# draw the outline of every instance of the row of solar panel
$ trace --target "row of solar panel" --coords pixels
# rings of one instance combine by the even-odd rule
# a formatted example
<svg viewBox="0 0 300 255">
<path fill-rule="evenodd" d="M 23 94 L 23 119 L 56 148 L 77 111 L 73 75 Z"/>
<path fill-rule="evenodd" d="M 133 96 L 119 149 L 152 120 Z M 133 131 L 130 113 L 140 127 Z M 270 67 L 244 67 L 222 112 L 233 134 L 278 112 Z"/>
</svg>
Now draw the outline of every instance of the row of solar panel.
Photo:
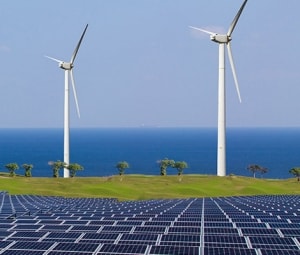
<svg viewBox="0 0 300 255">
<path fill-rule="evenodd" d="M 232 254 L 273 254 L 284 250 L 286 254 L 299 254 L 299 215 L 299 196 L 272 196 L 193 199 L 159 200 L 128 202 L 119 203 L 115 200 L 87 199 L 68 199 L 52 197 L 19 196 L 12 196 L 9 200 L 9 194 L 4 193 L 2 199 L 7 199 L 11 203 L 2 203 L 1 211 L 7 205 L 14 209 L 15 215 L 9 219 L 3 218 L 0 222 L 0 228 L 1 249 L 1 253 L 20 254 L 20 250 L 24 251 L 30 249 L 38 254 L 67 254 L 66 251 L 55 249 L 61 245 L 74 247 L 69 250 L 70 254 L 101 254 L 137 254 L 131 249 L 139 249 L 143 247 L 140 254 L 224 254 L 224 249 L 230 250 Z M 18 243 L 23 243 L 25 239 L 27 243 L 40 243 L 39 245 L 47 247 L 52 244 L 47 250 L 41 250 L 37 247 L 27 248 L 16 248 Z M 26 214 L 17 212 L 15 208 L 26 208 L 27 201 L 36 210 Z M 96 248 L 92 251 L 80 251 L 80 247 L 88 245 Z M 275 210 L 265 210 L 271 204 L 279 208 Z M 128 248 L 121 249 L 127 244 Z"/>
<path fill-rule="evenodd" d="M 240 247 L 205 247 L 183 246 L 153 245 L 139 244 L 141 245 L 119 244 L 84 244 L 72 243 L 74 244 L 66 243 L 38 243 L 32 244 L 26 249 L 23 248 L 29 245 L 25 242 L 15 242 L 13 243 L 6 243 L 7 246 L 2 249 L 1 254 L 7 255 L 18 254 L 26 255 L 27 254 L 33 255 L 37 254 L 42 255 L 51 254 L 53 255 L 64 254 L 70 255 L 81 254 L 144 254 L 154 255 L 155 254 L 168 254 L 209 255 L 222 255 L 226 254 L 235 255 L 255 255 L 259 254 L 266 255 L 299 255 L 299 250 L 283 249 L 272 250 L 261 248 L 263 249 L 255 249 Z"/>
</svg>

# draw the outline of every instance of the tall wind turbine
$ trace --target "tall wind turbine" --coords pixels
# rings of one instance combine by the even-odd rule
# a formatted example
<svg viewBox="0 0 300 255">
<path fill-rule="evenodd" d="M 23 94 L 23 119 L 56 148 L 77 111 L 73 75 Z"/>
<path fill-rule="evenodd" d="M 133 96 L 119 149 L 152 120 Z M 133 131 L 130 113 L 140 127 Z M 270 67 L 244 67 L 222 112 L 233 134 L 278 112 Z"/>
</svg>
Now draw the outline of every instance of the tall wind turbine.
<svg viewBox="0 0 300 255">
<path fill-rule="evenodd" d="M 87 24 L 75 49 L 72 55 L 70 62 L 66 62 L 47 56 L 46 57 L 59 63 L 57 65 L 65 71 L 65 83 L 64 106 L 64 161 L 68 166 L 70 162 L 70 153 L 69 148 L 70 144 L 69 142 L 70 132 L 70 128 L 69 124 L 70 120 L 69 103 L 69 76 L 71 79 L 72 87 L 78 116 L 80 119 L 80 113 L 79 108 L 76 91 L 73 73 L 74 62 L 78 51 L 86 31 L 88 26 L 88 24 Z M 64 168 L 64 177 L 67 178 L 69 177 L 69 170 L 66 168 Z"/>
<path fill-rule="evenodd" d="M 242 12 L 248 0 L 245 0 L 232 22 L 227 33 L 228 34 L 219 34 L 199 28 L 194 27 L 190 26 L 190 28 L 195 29 L 201 31 L 210 35 L 210 40 L 219 44 L 219 70 L 218 93 L 218 138 L 217 161 L 217 176 L 226 176 L 226 120 L 225 89 L 225 44 L 227 47 L 229 60 L 231 67 L 236 88 L 240 103 L 241 102 L 241 98 L 238 84 L 236 72 L 231 49 L 231 42 L 232 38 L 231 36 Z"/>
</svg>

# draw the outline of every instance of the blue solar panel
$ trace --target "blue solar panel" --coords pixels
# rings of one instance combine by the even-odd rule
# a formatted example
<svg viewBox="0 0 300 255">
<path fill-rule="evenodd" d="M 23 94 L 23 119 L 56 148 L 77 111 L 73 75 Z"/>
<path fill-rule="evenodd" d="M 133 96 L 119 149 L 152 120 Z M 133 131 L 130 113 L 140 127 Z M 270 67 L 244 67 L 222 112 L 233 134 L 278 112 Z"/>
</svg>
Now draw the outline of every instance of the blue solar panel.
<svg viewBox="0 0 300 255">
<path fill-rule="evenodd" d="M 205 228 L 204 231 L 205 234 L 210 235 L 214 234 L 218 234 L 225 235 L 223 234 L 234 235 L 239 235 L 238 229 L 234 228 Z"/>
<path fill-rule="evenodd" d="M 158 239 L 158 235 L 156 234 L 152 234 L 148 233 L 150 234 L 123 234 L 120 240 L 128 240 L 126 241 L 135 240 L 147 240 L 156 241 Z"/>
<path fill-rule="evenodd" d="M 60 243 L 56 246 L 55 246 L 53 250 L 60 251 L 66 251 L 83 252 L 94 252 L 98 248 L 99 244 L 93 243 Z"/>
<path fill-rule="evenodd" d="M 15 250 L 9 249 L 11 250 L 7 250 L 0 254 L 7 255 L 42 255 L 46 252 L 45 251 L 29 250 Z"/>
<path fill-rule="evenodd" d="M 260 249 L 260 251 L 261 255 L 298 255 L 300 254 L 299 250 L 295 250 L 281 249 L 283 250 L 275 249 L 270 250 L 272 249 L 264 250 L 266 249 Z"/>
<path fill-rule="evenodd" d="M 180 255 L 199 255 L 199 247 L 183 246 L 177 246 L 173 245 L 171 246 L 163 245 L 160 245 L 156 246 L 152 246 L 149 253 L 151 255 L 169 255 L 173 254 Z M 224 253 L 222 254 L 224 255 Z"/>
<path fill-rule="evenodd" d="M 16 232 L 14 233 L 10 232 L 6 232 L 11 235 L 9 239 L 14 238 L 38 238 L 38 239 L 44 236 L 45 236 L 45 232 L 41 232 L 25 231 L 19 231 L 21 232 Z"/>
<path fill-rule="evenodd" d="M 256 251 L 252 249 L 231 247 L 232 248 L 227 248 L 223 247 L 221 248 L 205 247 L 204 250 L 204 254 L 202 255 L 257 255 Z M 272 254 L 267 254 L 270 255 Z"/>
<path fill-rule="evenodd" d="M 275 244 L 284 245 L 295 245 L 295 243 L 292 238 L 287 238 L 275 237 L 255 236 L 250 236 L 249 238 L 252 244 L 268 244 L 277 245 Z"/>
<path fill-rule="evenodd" d="M 280 229 L 280 230 L 284 236 L 295 237 L 300 237 L 300 228 L 298 229 Z"/>
<path fill-rule="evenodd" d="M 129 245 L 123 244 L 119 245 L 115 244 L 104 244 L 100 250 L 99 249 L 98 254 L 139 254 L 144 254 L 147 248 L 147 245 L 142 244 L 140 245 Z"/>
<path fill-rule="evenodd" d="M 240 231 L 246 236 L 275 236 L 279 237 L 279 234 L 276 229 L 258 228 L 244 228 Z"/>
<path fill-rule="evenodd" d="M 18 249 L 25 250 L 47 250 L 55 243 L 53 242 L 33 242 L 23 241 L 19 241 L 14 244 L 14 245 L 9 248 L 14 250 Z"/>
</svg>

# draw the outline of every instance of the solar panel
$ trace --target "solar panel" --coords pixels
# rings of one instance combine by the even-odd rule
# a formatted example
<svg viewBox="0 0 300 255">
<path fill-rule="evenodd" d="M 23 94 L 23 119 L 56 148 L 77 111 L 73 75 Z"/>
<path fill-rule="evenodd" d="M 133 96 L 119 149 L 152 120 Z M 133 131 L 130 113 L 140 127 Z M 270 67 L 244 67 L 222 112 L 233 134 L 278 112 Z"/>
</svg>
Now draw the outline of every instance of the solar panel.
<svg viewBox="0 0 300 255">
<path fill-rule="evenodd" d="M 189 254 L 187 255 L 199 255 L 199 247 L 183 246 L 177 246 L 171 245 L 173 246 L 165 245 L 158 245 L 156 246 L 152 246 L 149 252 L 149 255 L 164 255 L 168 254 L 168 255 L 172 254 L 183 255 Z"/>
<path fill-rule="evenodd" d="M 104 244 L 98 252 L 98 254 L 139 254 L 144 254 L 148 246 L 143 244 L 141 245 L 129 245 L 123 244 L 119 245 L 115 244 Z"/>
<path fill-rule="evenodd" d="M 18 249 L 25 250 L 47 250 L 52 246 L 54 242 L 31 242 L 23 241 L 19 241 L 14 244 L 14 245 L 9 248 L 14 250 Z"/>
<path fill-rule="evenodd" d="M 250 236 L 249 238 L 252 244 L 268 244 L 277 245 L 275 244 L 284 245 L 295 245 L 295 243 L 292 238 L 287 238 L 275 237 L 255 236 Z"/>
<path fill-rule="evenodd" d="M 93 243 L 58 243 L 57 246 L 55 246 L 53 250 L 58 251 L 64 251 L 85 252 L 94 252 L 98 248 L 99 244 Z"/>
<path fill-rule="evenodd" d="M 244 228 L 240 231 L 246 236 L 275 236 L 279 237 L 279 235 L 276 229 L 257 228 Z"/>
<path fill-rule="evenodd" d="M 9 249 L 11 250 L 7 250 L 0 254 L 7 255 L 21 255 L 19 254 L 26 255 L 42 255 L 46 252 L 44 251 L 28 250 L 15 250 Z"/>
<path fill-rule="evenodd" d="M 241 248 L 233 247 L 229 248 L 221 247 L 223 248 L 213 247 L 205 247 L 204 250 L 204 254 L 202 255 L 228 255 L 257 255 L 256 251 L 253 249 Z M 267 254 L 270 255 L 272 254 Z"/>
<path fill-rule="evenodd" d="M 129 241 L 134 240 L 146 240 L 157 241 L 158 237 L 158 235 L 156 234 L 152 234 L 148 233 L 150 234 L 123 234 L 120 240 L 125 240 Z"/>
<path fill-rule="evenodd" d="M 134 233 L 140 232 L 153 233 L 164 233 L 166 231 L 166 227 L 162 226 L 137 226 L 136 228 L 135 226 Z"/>
<path fill-rule="evenodd" d="M 218 234 L 225 235 L 223 234 L 235 235 L 239 235 L 238 229 L 234 228 L 209 228 L 205 227 L 204 229 L 204 233 L 208 235 L 210 235 L 214 234 L 214 235 Z"/>
<path fill-rule="evenodd" d="M 185 233 L 196 234 L 200 234 L 201 230 L 201 228 L 199 227 L 188 227 L 182 226 L 184 227 L 175 226 L 177 227 L 170 227 L 168 230 L 169 233 Z"/>
<path fill-rule="evenodd" d="M 284 236 L 296 237 L 300 237 L 300 228 L 298 229 L 280 229 L 280 230 Z"/>
<path fill-rule="evenodd" d="M 261 249 L 260 251 L 261 255 L 299 255 L 299 250 L 290 250 L 286 249 L 280 250 L 279 249 L 273 250 L 275 249 L 271 250 L 267 250 Z"/>
</svg>

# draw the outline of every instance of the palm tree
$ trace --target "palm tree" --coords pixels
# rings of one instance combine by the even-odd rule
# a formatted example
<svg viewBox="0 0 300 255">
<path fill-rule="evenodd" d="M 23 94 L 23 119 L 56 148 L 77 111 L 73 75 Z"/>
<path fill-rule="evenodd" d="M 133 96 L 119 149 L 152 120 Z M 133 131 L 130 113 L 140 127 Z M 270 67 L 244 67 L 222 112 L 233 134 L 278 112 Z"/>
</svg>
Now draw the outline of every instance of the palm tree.
<svg viewBox="0 0 300 255">
<path fill-rule="evenodd" d="M 178 175 L 182 175 L 183 174 L 183 170 L 187 168 L 188 168 L 188 164 L 184 161 L 178 161 L 177 163 L 176 161 L 173 167 L 174 169 L 175 167 L 178 171 Z"/>
<path fill-rule="evenodd" d="M 119 175 L 123 175 L 125 171 L 125 169 L 126 169 L 130 167 L 128 163 L 125 161 L 121 161 L 117 163 L 116 166 L 116 167 L 119 171 Z"/>
<path fill-rule="evenodd" d="M 290 168 L 289 173 L 293 174 L 296 178 L 297 176 L 297 180 L 300 181 L 300 167 L 295 167 L 291 169 Z"/>
<path fill-rule="evenodd" d="M 15 176 L 15 171 L 19 169 L 19 167 L 17 163 L 8 163 L 10 164 L 6 164 L 5 167 L 8 169 L 9 173 L 10 176 L 13 177 Z"/>
<path fill-rule="evenodd" d="M 25 177 L 31 177 L 32 175 L 31 171 L 33 167 L 33 165 L 31 164 L 23 164 L 22 167 L 24 168 L 25 172 Z"/>
<path fill-rule="evenodd" d="M 76 163 L 72 163 L 68 165 L 67 168 L 68 170 L 69 168 L 70 173 L 70 177 L 74 177 L 75 176 L 77 171 L 85 169 L 83 168 L 84 167 Z"/>
</svg>

